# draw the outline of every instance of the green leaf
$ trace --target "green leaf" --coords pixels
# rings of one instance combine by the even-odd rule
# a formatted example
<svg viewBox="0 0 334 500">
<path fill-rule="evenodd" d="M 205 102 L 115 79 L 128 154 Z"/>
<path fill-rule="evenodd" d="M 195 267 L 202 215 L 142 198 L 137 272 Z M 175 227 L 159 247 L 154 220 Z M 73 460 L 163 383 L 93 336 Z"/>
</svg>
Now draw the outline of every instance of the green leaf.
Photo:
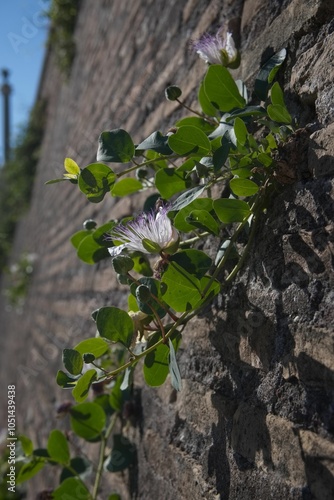
<svg viewBox="0 0 334 500">
<path fill-rule="evenodd" d="M 71 242 L 74 247 L 74 248 L 78 249 L 79 246 L 83 239 L 92 234 L 92 231 L 90 230 L 81 230 L 75 233 L 74 233 L 70 239 Z"/>
<path fill-rule="evenodd" d="M 235 108 L 244 108 L 246 103 L 244 98 L 240 94 L 238 87 L 228 70 L 224 67 L 220 65 L 211 65 L 208 70 L 204 79 L 204 87 L 206 95 L 213 106 L 223 112 L 228 112 Z"/>
<path fill-rule="evenodd" d="M 188 205 L 194 200 L 198 198 L 204 191 L 206 188 L 206 186 L 197 186 L 193 188 L 188 190 L 184 193 L 179 196 L 172 204 L 170 210 L 171 211 L 176 211 L 181 209 Z"/>
<path fill-rule="evenodd" d="M 185 249 L 187 250 L 182 250 L 171 256 L 170 261 L 175 262 L 180 266 L 199 279 L 203 277 L 209 270 L 212 264 L 212 260 L 206 253 L 196 249 Z"/>
<path fill-rule="evenodd" d="M 167 285 L 167 289 L 163 296 L 165 302 L 177 312 L 184 312 L 190 310 L 198 304 L 201 299 L 200 282 L 195 276 L 188 272 L 176 262 L 171 262 L 162 277 L 162 282 Z"/>
<path fill-rule="evenodd" d="M 190 203 L 186 205 L 179 211 L 175 217 L 174 221 L 174 225 L 177 230 L 184 232 L 189 232 L 194 230 L 195 226 L 188 221 L 188 217 L 192 211 L 197 210 L 204 210 L 210 212 L 212 209 L 212 199 L 208 198 L 200 198 L 196 199 L 193 199 Z M 175 208 L 172 206 L 172 210 Z"/>
<path fill-rule="evenodd" d="M 199 229 L 210 232 L 212 234 L 217 236 L 219 232 L 219 225 L 209 212 L 205 210 L 192 210 L 185 220 L 192 225 Z"/>
<path fill-rule="evenodd" d="M 173 151 L 181 156 L 187 156 L 190 154 L 195 154 L 201 156 L 205 156 L 211 149 L 211 145 L 209 140 L 204 132 L 198 128 L 193 126 L 185 125 L 178 128 L 176 132 L 169 137 L 168 143 L 170 147 Z"/>
<path fill-rule="evenodd" d="M 79 175 L 78 180 L 79 189 L 85 194 L 90 202 L 97 203 L 103 200 L 106 193 L 109 193 L 111 187 L 115 181 L 116 177 L 115 173 L 106 165 L 98 163 L 93 163 L 84 168 Z"/>
<path fill-rule="evenodd" d="M 77 250 L 77 254 L 80 259 L 84 262 L 88 264 L 92 265 L 102 260 L 110 257 L 108 249 L 106 245 L 100 246 L 102 245 L 95 240 L 94 234 L 90 234 L 81 240 L 78 246 Z M 109 246 L 113 246 L 109 240 Z"/>
<path fill-rule="evenodd" d="M 198 96 L 198 100 L 203 111 L 206 115 L 215 117 L 216 116 L 218 111 L 217 110 L 211 103 L 206 94 L 204 88 L 204 82 L 202 82 L 200 86 Z"/>
<path fill-rule="evenodd" d="M 134 266 L 134 262 L 132 258 L 130 256 L 126 255 L 118 255 L 112 259 L 112 264 L 114 269 L 116 273 L 122 275 L 126 275 L 132 270 Z"/>
<path fill-rule="evenodd" d="M 248 179 L 235 178 L 230 181 L 230 187 L 232 191 L 236 196 L 240 196 L 245 197 L 251 196 L 257 193 L 259 189 L 258 185 L 254 182 Z"/>
<path fill-rule="evenodd" d="M 278 70 L 283 63 L 285 59 L 287 54 L 286 49 L 282 49 L 268 60 L 261 69 L 255 81 L 254 90 L 257 95 L 262 101 L 266 101 L 269 85 L 273 80 Z"/>
<path fill-rule="evenodd" d="M 203 118 L 201 118 L 197 116 L 193 116 L 184 118 L 178 120 L 175 124 L 176 127 L 187 126 L 193 126 L 199 129 L 205 133 L 209 133 L 213 131 L 214 129 L 214 125 L 213 125 Z"/>
<path fill-rule="evenodd" d="M 184 190 L 188 187 L 189 183 L 186 172 L 178 171 L 174 168 L 165 168 L 158 171 L 155 178 L 155 184 L 161 195 L 163 199 L 168 199 L 176 193 Z"/>
<path fill-rule="evenodd" d="M 154 387 L 162 385 L 165 381 L 169 372 L 169 354 L 170 350 L 166 344 L 159 344 L 156 349 L 145 356 L 143 370 L 145 380 L 148 385 Z M 172 336 L 171 340 L 176 351 L 180 344 L 182 338 L 180 333 L 176 331 Z M 157 332 L 151 336 L 146 347 L 150 347 L 159 341 L 161 338 L 160 332 Z"/>
<path fill-rule="evenodd" d="M 65 436 L 60 430 L 55 429 L 51 431 L 48 439 L 47 448 L 48 453 L 51 458 L 59 463 L 67 465 L 70 461 L 70 453 L 69 449 L 68 442 Z"/>
<path fill-rule="evenodd" d="M 257 160 L 266 167 L 269 167 L 273 162 L 273 158 L 270 156 L 264 153 L 261 153 L 257 156 Z"/>
<path fill-rule="evenodd" d="M 65 170 L 70 174 L 77 175 L 81 174 L 80 173 L 80 169 L 78 165 L 73 159 L 69 158 L 65 158 L 64 163 Z"/>
<path fill-rule="evenodd" d="M 129 177 L 120 180 L 112 186 L 111 193 L 114 197 L 123 197 L 129 195 L 138 191 L 143 187 L 142 183 L 137 179 Z"/>
<path fill-rule="evenodd" d="M 243 118 L 251 116 L 256 117 L 266 116 L 266 111 L 264 107 L 260 106 L 248 106 L 243 109 L 239 110 L 235 110 L 231 113 L 229 117 L 226 118 L 226 121 L 229 122 L 235 119 L 236 117 Z"/>
<path fill-rule="evenodd" d="M 69 477 L 62 482 L 52 493 L 52 498 L 55 500 L 92 500 L 92 498 L 84 483 L 80 479 L 76 477 Z"/>
<path fill-rule="evenodd" d="M 170 338 L 169 339 L 169 350 L 170 348 L 169 357 L 169 370 L 171 377 L 171 383 L 174 388 L 178 391 L 180 391 L 182 387 L 182 383 L 181 376 L 177 362 L 176 357 L 176 356 L 173 344 Z"/>
<path fill-rule="evenodd" d="M 162 302 L 162 289 L 161 284 L 158 280 L 148 277 L 143 277 L 138 280 L 138 282 L 132 284 L 130 288 L 132 294 L 136 296 L 137 302 L 140 310 L 145 313 L 149 315 L 153 314 L 152 307 L 159 317 L 164 317 L 166 313 L 165 309 L 153 298 L 155 297 Z M 138 288 L 144 290 L 146 289 L 152 296 L 144 301 L 138 292 Z"/>
<path fill-rule="evenodd" d="M 152 133 L 149 137 L 140 143 L 136 148 L 136 150 L 151 150 L 164 155 L 169 155 L 173 152 L 168 145 L 169 136 L 163 136 L 160 131 L 157 131 Z"/>
<path fill-rule="evenodd" d="M 270 91 L 270 96 L 272 104 L 277 105 L 279 105 L 285 107 L 284 97 L 283 92 L 278 82 L 275 82 L 271 88 Z"/>
<path fill-rule="evenodd" d="M 70 411 L 70 419 L 72 430 L 80 437 L 86 440 L 91 441 L 99 437 L 106 424 L 106 414 L 100 405 L 90 402 L 85 402 L 72 407 Z"/>
<path fill-rule="evenodd" d="M 245 145 L 247 141 L 248 133 L 246 126 L 244 122 L 241 118 L 237 117 L 236 116 L 234 123 L 234 130 L 237 140 L 240 144 L 244 146 Z"/>
<path fill-rule="evenodd" d="M 214 151 L 213 158 L 214 171 L 216 172 L 220 170 L 225 164 L 228 158 L 228 157 L 230 150 L 230 141 L 226 138 L 228 137 L 223 136 L 221 140 L 221 146 Z"/>
<path fill-rule="evenodd" d="M 22 448 L 25 455 L 28 456 L 32 455 L 33 451 L 33 444 L 30 438 L 29 438 L 22 434 L 18 435 L 18 439 L 21 443 Z"/>
<path fill-rule="evenodd" d="M 97 161 L 103 161 L 121 163 L 130 162 L 135 154 L 135 147 L 131 137 L 124 129 L 116 129 L 114 130 L 102 132 L 99 138 L 99 143 L 97 155 Z"/>
<path fill-rule="evenodd" d="M 137 458 L 137 454 L 135 445 L 130 442 L 126 437 L 121 434 L 113 434 L 113 444 L 111 453 L 105 462 L 104 466 L 107 471 L 112 472 L 118 472 L 123 470 L 129 467 L 135 463 Z"/>
<path fill-rule="evenodd" d="M 116 382 L 111 391 L 109 397 L 109 403 L 112 409 L 116 411 L 120 411 L 122 410 L 123 400 L 123 391 L 121 390 L 122 380 L 122 375 L 121 375 L 117 377 Z"/>
<path fill-rule="evenodd" d="M 69 181 L 71 179 L 67 178 L 58 178 L 56 179 L 52 179 L 45 182 L 45 185 L 49 185 L 65 181 Z"/>
<path fill-rule="evenodd" d="M 218 217 L 223 223 L 242 222 L 245 218 L 251 214 L 249 204 L 242 200 L 232 199 L 227 199 L 223 198 L 223 199 L 214 200 L 213 207 Z"/>
<path fill-rule="evenodd" d="M 64 371 L 60 370 L 57 373 L 56 380 L 57 384 L 61 387 L 65 389 L 73 388 L 76 384 L 78 379 L 69 377 Z"/>
<path fill-rule="evenodd" d="M 108 236 L 111 230 L 116 224 L 116 222 L 112 221 L 110 221 L 98 227 L 93 231 L 92 235 L 94 240 L 101 246 L 110 247 L 110 238 L 108 238 Z"/>
<path fill-rule="evenodd" d="M 81 403 L 87 398 L 91 384 L 95 381 L 97 380 L 97 373 L 95 369 L 91 369 L 87 371 L 78 379 L 76 386 L 72 389 L 72 394 L 77 403 Z"/>
<path fill-rule="evenodd" d="M 113 342 L 119 342 L 128 347 L 130 346 L 134 331 L 134 326 L 131 317 L 124 311 L 116 307 L 103 307 L 99 309 L 96 320 L 98 330 L 101 336 L 104 337 Z"/>
<path fill-rule="evenodd" d="M 20 470 L 16 479 L 16 484 L 19 484 L 30 479 L 38 473 L 43 468 L 45 464 L 44 460 L 42 460 L 34 458 L 33 460 L 27 463 L 23 464 L 23 465 Z"/>
<path fill-rule="evenodd" d="M 73 375 L 78 375 L 81 373 L 83 366 L 83 362 L 82 355 L 77 351 L 73 349 L 64 349 L 63 352 L 62 360 L 65 367 L 68 372 Z"/>
<path fill-rule="evenodd" d="M 269 116 L 272 120 L 276 122 L 281 123 L 291 124 L 292 120 L 291 116 L 287 110 L 285 106 L 283 106 L 276 104 L 269 104 L 267 108 L 267 111 Z"/>
<path fill-rule="evenodd" d="M 150 265 L 150 263 L 148 257 L 140 252 L 135 252 L 130 255 L 134 264 L 134 268 L 133 266 L 134 271 L 143 276 L 149 277 L 153 275 L 153 271 Z"/>
</svg>

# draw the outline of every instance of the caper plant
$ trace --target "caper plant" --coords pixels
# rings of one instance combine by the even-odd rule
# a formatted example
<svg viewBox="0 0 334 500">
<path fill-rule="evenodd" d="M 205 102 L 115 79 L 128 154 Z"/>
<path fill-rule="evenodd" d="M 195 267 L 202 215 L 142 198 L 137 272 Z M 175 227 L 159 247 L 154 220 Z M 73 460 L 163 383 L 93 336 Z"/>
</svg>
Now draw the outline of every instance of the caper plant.
<svg viewBox="0 0 334 500">
<path fill-rule="evenodd" d="M 129 133 L 121 128 L 102 132 L 98 140 L 97 161 L 82 168 L 72 159 L 66 157 L 64 177 L 47 182 L 70 181 L 92 203 L 101 203 L 106 196 L 119 197 L 129 196 L 136 192 L 147 193 L 142 211 L 139 215 L 118 221 L 112 219 L 99 226 L 92 220 L 84 221 L 84 228 L 73 235 L 71 241 L 82 261 L 92 265 L 103 259 L 110 259 L 118 280 L 128 294 L 128 309 L 124 310 L 111 304 L 91 312 L 97 334 L 63 351 L 64 369 L 57 373 L 57 385 L 71 390 L 75 403 L 67 407 L 73 432 L 85 440 L 100 443 L 99 461 L 95 466 L 95 480 L 92 493 L 85 484 L 84 476 L 91 464 L 71 455 L 66 437 L 58 430 L 51 431 L 46 450 L 34 450 L 30 442 L 22 440 L 26 453 L 25 463 L 20 471 L 19 480 L 26 480 L 49 463 L 62 465 L 60 484 L 50 498 L 61 498 L 62 494 L 77 488 L 82 492 L 80 498 L 97 499 L 102 471 L 116 471 L 132 465 L 136 449 L 115 427 L 117 420 L 124 419 L 124 408 L 128 408 L 131 398 L 135 368 L 140 365 L 148 386 L 160 386 L 169 377 L 171 385 L 178 391 L 182 388 L 182 378 L 177 361 L 177 353 L 187 324 L 205 306 L 230 284 L 244 263 L 255 233 L 256 224 L 267 209 L 268 195 L 276 184 L 276 151 L 293 131 L 293 121 L 285 105 L 283 92 L 275 77 L 286 56 L 285 48 L 274 55 L 261 69 L 255 83 L 252 99 L 242 80 L 235 80 L 228 68 L 235 68 L 240 62 L 231 34 L 219 31 L 215 36 L 205 35 L 193 44 L 193 48 L 209 66 L 198 89 L 198 105 L 193 108 L 182 101 L 182 89 L 172 85 L 165 90 L 165 98 L 185 108 L 187 115 L 170 126 L 168 133 L 156 130 L 136 144 Z M 213 260 L 203 249 L 203 242 L 212 237 L 211 247 L 216 246 L 216 256 Z M 112 453 L 106 454 L 106 444 L 113 433 Z M 93 399 L 97 387 L 104 391 Z"/>
</svg>

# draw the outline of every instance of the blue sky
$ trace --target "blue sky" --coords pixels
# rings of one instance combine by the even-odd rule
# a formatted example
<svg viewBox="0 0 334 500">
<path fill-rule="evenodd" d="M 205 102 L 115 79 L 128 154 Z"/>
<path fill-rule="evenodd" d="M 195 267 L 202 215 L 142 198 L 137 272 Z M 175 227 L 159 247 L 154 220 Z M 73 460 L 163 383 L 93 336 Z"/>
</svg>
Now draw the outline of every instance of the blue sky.
<svg viewBox="0 0 334 500">
<path fill-rule="evenodd" d="M 10 73 L 9 80 L 12 90 L 10 103 L 11 117 L 11 139 L 12 145 L 21 126 L 27 122 L 30 110 L 35 100 L 45 52 L 45 46 L 48 30 L 48 20 L 42 15 L 50 4 L 49 0 L 7 0 L 0 3 L 0 87 L 3 81 L 1 69 L 8 69 Z M 3 97 L 0 93 L 0 166 L 3 162 Z"/>
</svg>

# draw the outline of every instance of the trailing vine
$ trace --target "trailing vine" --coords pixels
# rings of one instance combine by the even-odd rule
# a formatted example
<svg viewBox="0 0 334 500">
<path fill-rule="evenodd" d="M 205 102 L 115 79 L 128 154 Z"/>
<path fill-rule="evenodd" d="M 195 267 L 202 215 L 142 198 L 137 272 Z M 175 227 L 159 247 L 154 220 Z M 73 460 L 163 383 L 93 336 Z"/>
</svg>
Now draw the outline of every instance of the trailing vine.
<svg viewBox="0 0 334 500">
<path fill-rule="evenodd" d="M 110 258 L 118 280 L 128 292 L 128 309 L 124 310 L 110 304 L 91 312 L 97 334 L 63 351 L 64 369 L 57 373 L 57 385 L 71 390 L 75 402 L 62 407 L 62 412 L 69 416 L 72 432 L 87 441 L 100 443 L 99 462 L 94 466 L 95 478 L 91 493 L 83 478 L 91 466 L 83 459 L 71 456 L 68 440 L 61 431 L 52 430 L 45 450 L 34 450 L 31 441 L 21 435 L 21 443 L 25 456 L 18 478 L 19 482 L 30 478 L 47 464 L 56 463 L 63 468 L 60 483 L 50 498 L 59 498 L 80 488 L 80 499 L 97 499 L 103 471 L 115 472 L 131 466 L 136 460 L 136 448 L 119 429 L 128 417 L 133 395 L 133 377 L 138 364 L 142 367 L 146 383 L 150 386 L 162 385 L 170 374 L 171 385 L 178 391 L 182 389 L 182 378 L 177 361 L 177 353 L 185 327 L 213 298 L 231 283 L 243 265 L 253 242 L 257 223 L 266 211 L 270 194 L 276 183 L 276 151 L 293 131 L 293 121 L 285 105 L 283 91 L 274 79 L 286 56 L 285 48 L 277 53 L 262 67 L 256 80 L 252 100 L 244 83 L 233 78 L 228 68 L 239 65 L 239 56 L 231 35 L 218 32 L 216 36 L 205 35 L 192 46 L 209 65 L 198 92 L 199 107 L 193 109 L 182 101 L 182 90 L 176 86 L 167 87 L 165 97 L 192 114 L 179 120 L 165 133 L 156 131 L 136 145 L 129 133 L 122 128 L 102 132 L 99 138 L 96 162 L 81 168 L 74 159 L 66 158 L 64 177 L 47 183 L 72 182 L 91 203 L 101 203 L 105 196 L 122 197 L 138 192 L 148 192 L 141 214 L 118 221 L 110 220 L 98 227 L 94 220 L 85 220 L 83 229 L 73 235 L 71 241 L 82 261 L 91 264 Z M 210 236 L 217 242 L 216 259 L 212 259 L 198 246 Z M 107 453 L 107 442 L 112 435 L 111 451 Z M 109 500 L 119 498 L 118 494 L 111 494 Z M 222 191 L 225 196 L 211 195 Z M 112 169 L 110 163 L 118 164 Z"/>
</svg>

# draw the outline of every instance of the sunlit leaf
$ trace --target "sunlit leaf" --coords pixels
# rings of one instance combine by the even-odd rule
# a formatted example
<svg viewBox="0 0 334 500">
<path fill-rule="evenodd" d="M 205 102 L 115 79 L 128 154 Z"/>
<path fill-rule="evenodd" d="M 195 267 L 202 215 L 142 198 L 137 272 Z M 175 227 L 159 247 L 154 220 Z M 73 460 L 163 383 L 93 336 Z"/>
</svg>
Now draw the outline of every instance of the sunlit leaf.
<svg viewBox="0 0 334 500">
<path fill-rule="evenodd" d="M 245 217 L 249 216 L 251 212 L 248 203 L 242 200 L 232 199 L 227 199 L 223 198 L 223 199 L 214 200 L 213 207 L 219 219 L 224 223 L 241 222 L 245 219 Z"/>
<path fill-rule="evenodd" d="M 124 129 L 116 129 L 114 130 L 102 132 L 99 138 L 99 142 L 97 156 L 97 161 L 103 161 L 121 163 L 125 163 L 131 161 L 135 153 L 135 147 L 130 135 Z"/>
<path fill-rule="evenodd" d="M 100 405 L 90 402 L 85 402 L 72 407 L 70 411 L 70 420 L 72 429 L 78 436 L 90 441 L 100 436 L 100 435 L 106 424 L 106 414 Z"/>
<path fill-rule="evenodd" d="M 72 391 L 72 394 L 76 402 L 80 403 L 84 401 L 87 397 L 92 383 L 97 380 L 97 373 L 95 369 L 90 369 L 85 372 L 78 380 L 75 386 Z"/>
</svg>

